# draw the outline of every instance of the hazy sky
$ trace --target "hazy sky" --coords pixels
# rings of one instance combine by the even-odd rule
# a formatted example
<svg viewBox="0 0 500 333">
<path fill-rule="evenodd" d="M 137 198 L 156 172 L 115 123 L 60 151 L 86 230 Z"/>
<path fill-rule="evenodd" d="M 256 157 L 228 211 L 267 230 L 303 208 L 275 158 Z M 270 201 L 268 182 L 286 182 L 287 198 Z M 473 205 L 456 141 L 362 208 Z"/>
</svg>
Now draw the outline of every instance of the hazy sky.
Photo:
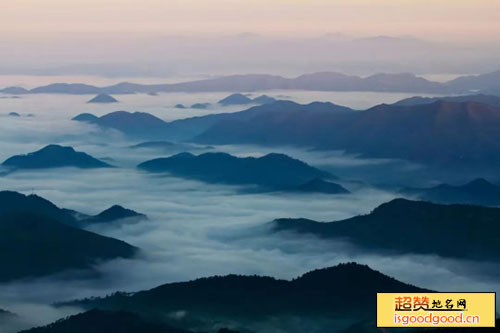
<svg viewBox="0 0 500 333">
<path fill-rule="evenodd" d="M 381 72 L 410 72 L 424 74 L 473 74 L 498 70 L 500 53 L 500 0 L 37 0 L 0 0 L 0 74 L 76 75 L 80 74 L 113 77 L 172 77 L 240 73 L 264 73 L 292 75 L 325 70 L 365 75 Z M 369 38 L 375 36 L 389 36 L 398 38 Z"/>
<path fill-rule="evenodd" d="M 394 35 L 408 34 L 424 37 L 443 38 L 494 38 L 500 33 L 500 1 L 494 0 L 290 0 L 95 0 L 2 0 L 0 14 L 0 34 L 4 36 L 14 36 L 24 33 L 40 33 L 81 32 L 104 33 L 121 31 L 170 34 L 189 33 L 228 33 L 251 32 L 266 34 L 309 35 L 341 32 L 347 34 L 366 35 L 383 34 Z"/>
</svg>

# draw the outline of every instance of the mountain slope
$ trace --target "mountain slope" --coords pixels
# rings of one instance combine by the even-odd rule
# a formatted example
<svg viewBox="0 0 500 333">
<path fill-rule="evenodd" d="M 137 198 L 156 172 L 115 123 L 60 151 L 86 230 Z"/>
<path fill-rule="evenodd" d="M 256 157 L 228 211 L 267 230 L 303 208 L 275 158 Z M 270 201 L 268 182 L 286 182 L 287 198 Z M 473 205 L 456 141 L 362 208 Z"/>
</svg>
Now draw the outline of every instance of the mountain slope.
<svg viewBox="0 0 500 333">
<path fill-rule="evenodd" d="M 283 189 L 292 186 L 297 186 L 316 178 L 333 178 L 330 174 L 312 167 L 300 161 L 281 154 L 271 154 L 258 158 L 249 157 L 245 158 L 240 158 L 224 153 L 207 153 L 196 156 L 189 153 L 182 153 L 170 157 L 151 160 L 140 164 L 138 168 L 151 172 L 168 172 L 178 176 L 196 179 L 213 183 L 240 184 L 254 184 L 269 188 Z"/>
<path fill-rule="evenodd" d="M 81 152 L 77 152 L 71 147 L 65 147 L 57 145 L 49 145 L 35 152 L 24 155 L 19 155 L 11 157 L 2 163 L 2 165 L 11 169 L 11 170 L 30 169 L 56 168 L 61 167 L 94 168 L 104 168 L 112 166 L 95 158 L 85 153 Z"/>
<path fill-rule="evenodd" d="M 15 279 L 37 277 L 56 273 L 70 269 L 90 269 L 97 261 L 119 258 L 128 258 L 135 255 L 137 249 L 124 242 L 65 225 L 42 215 L 26 214 L 8 214 L 0 216 L 0 246 L 4 249 L 0 253 L 0 258 L 3 268 L 0 274 L 0 281 L 7 281 Z"/>
<path fill-rule="evenodd" d="M 124 242 L 72 227 L 78 223 L 70 211 L 59 208 L 49 201 L 35 195 L 26 196 L 17 192 L 1 191 L 0 196 L 0 249 L 0 259 L 3 268 L 0 272 L 0 281 L 7 281 L 22 278 L 36 277 L 56 273 L 69 269 L 89 269 L 96 262 L 100 260 L 107 260 L 120 257 L 128 258 L 133 256 L 138 249 Z"/>
<path fill-rule="evenodd" d="M 73 118 L 73 120 L 78 121 L 90 122 L 104 128 L 111 128 L 119 131 L 133 138 L 144 138 L 149 139 L 162 138 L 166 136 L 168 132 L 168 127 L 166 122 L 150 114 L 141 112 L 136 112 L 132 113 L 124 111 L 117 111 L 105 115 L 100 118 L 90 114 L 81 114 Z"/>
<path fill-rule="evenodd" d="M 206 130 L 193 140 L 199 143 L 210 144 L 250 144 L 273 145 L 293 145 L 311 147 L 327 150 L 344 150 L 351 153 L 361 154 L 368 157 L 405 159 L 419 163 L 457 168 L 489 168 L 493 170 L 500 165 L 500 132 L 496 130 L 500 125 L 500 108 L 472 102 L 456 103 L 439 101 L 431 104 L 411 106 L 380 105 L 365 111 L 355 112 L 318 112 L 313 104 L 302 106 L 293 103 L 277 102 L 266 107 L 272 108 L 278 105 L 283 108 L 279 113 L 256 113 L 243 117 L 226 118 L 222 121 L 216 121 Z"/>
<path fill-rule="evenodd" d="M 127 219 L 142 220 L 148 217 L 145 215 L 123 207 L 118 205 L 115 205 L 111 207 L 94 216 L 90 216 L 80 221 L 81 224 L 86 225 L 84 224 L 101 223 L 107 223 L 123 219 Z"/>
<path fill-rule="evenodd" d="M 377 292 L 423 292 L 423 289 L 400 282 L 366 266 L 353 263 L 348 263 L 328 268 L 312 271 L 290 281 L 260 276 L 245 276 L 233 275 L 204 278 L 188 282 L 166 284 L 150 290 L 131 294 L 118 293 L 104 298 L 95 298 L 67 303 L 62 305 L 78 306 L 88 310 L 94 308 L 108 310 L 132 311 L 155 318 L 166 318 L 165 313 L 174 313 L 182 309 L 186 315 L 181 322 L 188 330 L 195 322 L 199 331 L 207 331 L 207 325 L 231 323 L 233 327 L 266 327 L 267 331 L 274 327 L 277 331 L 296 332 L 303 332 L 304 324 L 310 323 L 322 327 L 318 332 L 331 332 L 332 327 L 345 324 L 353 319 L 368 318 L 372 319 L 375 309 Z M 300 318 L 300 325 L 290 318 L 295 317 Z M 335 322 L 339 316 L 344 319 L 343 323 Z"/>
<path fill-rule="evenodd" d="M 392 105 L 401 106 L 412 106 L 422 104 L 429 104 L 441 101 L 457 103 L 473 102 L 478 103 L 489 105 L 495 107 L 500 108 L 500 97 L 493 95 L 477 94 L 475 95 L 449 96 L 435 97 L 423 97 L 417 96 L 404 99 L 397 102 Z"/>
<path fill-rule="evenodd" d="M 107 104 L 112 103 L 116 103 L 119 101 L 107 94 L 99 94 L 93 98 L 86 103 L 102 103 Z"/>
<path fill-rule="evenodd" d="M 488 206 L 500 206 L 500 186 L 495 185 L 483 179 L 477 179 L 460 186 L 455 186 L 447 184 L 441 184 L 437 186 L 429 188 L 406 188 L 400 191 L 402 193 L 417 196 L 419 199 L 439 203 L 455 203 L 470 204 Z"/>
<path fill-rule="evenodd" d="M 172 328 L 167 326 L 146 321 L 138 315 L 130 312 L 117 312 L 97 310 L 90 310 L 90 311 L 68 317 L 64 319 L 43 327 L 34 328 L 20 332 L 19 333 L 101 333 L 107 333 L 111 332 L 120 333 L 189 333 L 188 331 Z"/>
<path fill-rule="evenodd" d="M 442 205 L 425 202 L 396 199 L 378 207 L 368 215 L 358 216 L 340 221 L 325 223 L 302 219 L 280 219 L 272 222 L 273 231 L 293 231 L 300 234 L 313 234 L 323 238 L 345 238 L 366 249 L 392 251 L 403 253 L 435 254 L 446 257 L 461 258 L 498 261 L 500 254 L 497 237 L 500 230 L 500 208 L 491 208 L 478 206 L 460 205 Z"/>
</svg>

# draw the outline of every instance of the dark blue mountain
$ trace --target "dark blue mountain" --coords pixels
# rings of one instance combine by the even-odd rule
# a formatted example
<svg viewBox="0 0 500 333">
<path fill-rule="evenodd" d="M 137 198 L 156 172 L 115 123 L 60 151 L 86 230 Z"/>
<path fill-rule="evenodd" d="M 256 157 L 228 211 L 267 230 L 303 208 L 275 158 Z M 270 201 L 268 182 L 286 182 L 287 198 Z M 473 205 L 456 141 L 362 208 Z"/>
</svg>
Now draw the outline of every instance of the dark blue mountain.
<svg viewBox="0 0 500 333">
<path fill-rule="evenodd" d="M 331 174 L 317 169 L 297 160 L 282 154 L 271 154 L 258 158 L 251 157 L 241 158 L 224 153 L 207 153 L 196 156 L 189 153 L 182 153 L 166 158 L 161 158 L 141 163 L 138 168 L 151 172 L 161 173 L 167 172 L 177 176 L 196 179 L 206 182 L 232 184 L 253 184 L 272 189 L 286 189 L 293 186 L 298 186 L 317 178 L 334 178 Z"/>
<path fill-rule="evenodd" d="M 151 139 L 164 138 L 168 133 L 168 127 L 166 122 L 150 114 L 141 112 L 136 112 L 132 113 L 124 111 L 117 111 L 105 115 L 101 117 L 97 117 L 89 114 L 81 114 L 73 118 L 73 120 L 93 123 L 103 128 L 111 128 L 119 131 L 133 138 Z"/>
<path fill-rule="evenodd" d="M 267 332 L 272 328 L 278 332 L 290 332 L 289 328 L 294 327 L 293 332 L 300 332 L 296 328 L 298 317 L 303 328 L 306 323 L 322 328 L 313 332 L 330 332 L 332 327 L 338 328 L 351 322 L 366 319 L 374 320 L 377 292 L 425 292 L 425 290 L 396 280 L 366 266 L 353 263 L 347 263 L 332 267 L 312 271 L 292 280 L 279 280 L 271 277 L 230 275 L 198 279 L 188 282 L 166 284 L 153 289 L 132 294 L 119 293 L 103 298 L 94 298 L 61 304 L 80 307 L 86 309 L 95 309 L 133 312 L 160 320 L 167 318 L 166 313 L 173 313 L 182 309 L 187 313 L 186 320 L 176 322 L 188 330 L 195 324 L 199 331 L 212 331 L 214 323 L 234 327 L 243 332 L 253 331 L 245 327 L 266 327 Z M 340 316 L 344 322 L 335 321 Z M 291 324 L 290 317 L 296 318 Z"/>
<path fill-rule="evenodd" d="M 445 257 L 460 258 L 488 261 L 497 261 L 500 257 L 500 250 L 497 236 L 500 231 L 500 208 L 494 208 L 466 205 L 443 205 L 420 201 L 412 201 L 401 199 L 396 199 L 378 207 L 369 214 L 329 223 L 320 222 L 304 219 L 283 219 L 275 220 L 272 224 L 274 232 L 287 230 L 302 234 L 312 234 L 325 239 L 346 239 L 371 251 L 384 251 L 400 253 L 434 254 Z"/>
<path fill-rule="evenodd" d="M 422 200 L 440 203 L 446 203 L 450 204 L 454 203 L 479 205 L 488 206 L 500 206 L 500 186 L 491 183 L 483 179 L 477 179 L 463 185 L 457 186 L 446 184 L 441 184 L 437 186 L 428 188 L 406 188 L 400 191 L 401 193 L 415 196 Z"/>
<path fill-rule="evenodd" d="M 3 268 L 0 272 L 0 281 L 8 281 L 16 279 L 31 278 L 54 274 L 65 270 L 76 269 L 91 269 L 94 264 L 99 261 L 117 258 L 129 258 L 135 255 L 138 249 L 124 242 L 70 226 L 77 223 L 70 212 L 59 208 L 50 202 L 35 195 L 26 196 L 19 193 L 3 191 L 0 196 L 0 259 Z"/>
<path fill-rule="evenodd" d="M 99 94 L 93 98 L 86 103 L 104 103 L 102 104 L 116 103 L 119 101 L 107 94 Z"/>
<path fill-rule="evenodd" d="M 48 145 L 40 150 L 26 155 L 19 155 L 11 157 L 2 163 L 3 166 L 7 167 L 11 170 L 32 169 L 67 167 L 88 168 L 106 168 L 112 166 L 95 158 L 85 153 L 81 152 L 77 152 L 71 147 L 65 147 L 57 145 Z"/>
<path fill-rule="evenodd" d="M 411 106 L 423 104 L 429 104 L 441 101 L 457 103 L 473 102 L 478 103 L 489 105 L 495 107 L 500 108 L 500 97 L 493 95 L 477 94 L 475 95 L 446 96 L 438 97 L 421 97 L 417 96 L 404 99 L 394 103 L 394 105 L 403 106 Z"/>
</svg>

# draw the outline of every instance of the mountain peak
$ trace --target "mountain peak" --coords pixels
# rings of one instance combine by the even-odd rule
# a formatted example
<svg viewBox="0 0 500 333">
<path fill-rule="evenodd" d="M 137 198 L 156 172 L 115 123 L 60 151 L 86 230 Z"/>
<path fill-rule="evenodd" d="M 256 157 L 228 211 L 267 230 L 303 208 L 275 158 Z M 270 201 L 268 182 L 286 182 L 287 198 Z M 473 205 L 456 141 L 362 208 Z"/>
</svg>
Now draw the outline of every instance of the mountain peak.
<svg viewBox="0 0 500 333">
<path fill-rule="evenodd" d="M 100 94 L 99 94 L 87 102 L 88 103 L 116 103 L 119 101 L 107 94 L 102 93 Z"/>
</svg>

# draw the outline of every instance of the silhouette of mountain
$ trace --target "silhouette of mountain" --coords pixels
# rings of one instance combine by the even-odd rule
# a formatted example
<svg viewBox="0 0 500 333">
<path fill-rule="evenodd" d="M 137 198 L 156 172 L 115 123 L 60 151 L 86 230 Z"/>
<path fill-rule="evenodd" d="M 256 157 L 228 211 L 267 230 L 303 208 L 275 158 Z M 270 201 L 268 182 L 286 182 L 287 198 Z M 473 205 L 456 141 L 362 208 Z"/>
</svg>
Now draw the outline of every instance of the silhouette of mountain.
<svg viewBox="0 0 500 333">
<path fill-rule="evenodd" d="M 91 122 L 89 123 L 95 122 L 99 119 L 98 117 L 92 114 L 88 113 L 82 113 L 73 118 L 72 119 L 72 120 L 84 122 Z"/>
<path fill-rule="evenodd" d="M 451 96 L 435 97 L 423 97 L 417 96 L 400 100 L 392 105 L 405 106 L 411 106 L 423 104 L 429 104 L 441 101 L 457 103 L 475 102 L 484 104 L 499 108 L 500 108 L 500 97 L 492 95 L 477 94 L 475 95 Z"/>
<path fill-rule="evenodd" d="M 229 275 L 198 279 L 188 282 L 166 284 L 153 289 L 132 294 L 119 293 L 103 298 L 93 298 L 61 304 L 80 307 L 86 309 L 96 309 L 135 312 L 141 314 L 148 314 L 150 318 L 166 318 L 165 313 L 172 313 L 182 309 L 186 314 L 187 319 L 179 322 L 183 328 L 191 329 L 190 324 L 204 322 L 206 326 L 198 326 L 200 331 L 207 331 L 207 327 L 217 321 L 220 326 L 244 328 L 257 322 L 267 321 L 278 331 L 287 332 L 287 318 L 293 317 L 300 318 L 305 322 L 316 323 L 325 327 L 337 327 L 348 323 L 350 319 L 372 318 L 375 312 L 377 292 L 424 292 L 424 290 L 398 281 L 366 266 L 353 263 L 349 263 L 309 272 L 291 281 L 274 279 L 270 277 Z M 342 317 L 344 322 L 332 325 L 332 318 Z"/>
<path fill-rule="evenodd" d="M 56 273 L 70 269 L 91 269 L 92 265 L 98 261 L 112 259 L 120 257 L 127 258 L 132 257 L 138 249 L 124 242 L 111 238 L 101 236 L 93 233 L 70 226 L 77 223 L 68 210 L 61 209 L 50 202 L 35 195 L 26 196 L 20 193 L 4 191 L 0 194 L 0 249 L 0 259 L 4 268 L 0 271 L 0 281 L 6 281 L 23 278 L 38 277 Z"/>
<path fill-rule="evenodd" d="M 7 167 L 11 170 L 32 169 L 67 167 L 88 168 L 102 168 L 111 167 L 111 165 L 96 159 L 85 153 L 81 152 L 77 152 L 71 147 L 65 147 L 57 145 L 48 145 L 40 150 L 26 155 L 19 155 L 11 157 L 2 163 L 3 166 Z"/>
<path fill-rule="evenodd" d="M 177 104 L 176 103 L 175 108 L 181 109 L 185 109 L 186 107 L 182 104 Z"/>
<path fill-rule="evenodd" d="M 30 195 L 26 196 L 20 193 L 8 191 L 0 191 L 0 215 L 12 213 L 24 213 L 34 215 L 41 215 L 64 224 L 75 227 L 84 227 L 90 223 L 94 223 L 111 222 L 122 218 L 135 217 L 142 219 L 147 218 L 146 215 L 115 205 L 97 215 L 93 216 L 72 210 L 58 207 L 49 201 L 36 195 Z"/>
<path fill-rule="evenodd" d="M 223 106 L 232 105 L 242 105 L 254 103 L 252 99 L 242 94 L 238 93 L 229 96 L 219 101 L 218 104 L 225 105 Z"/>
<path fill-rule="evenodd" d="M 276 102 L 276 99 L 273 98 L 266 95 L 262 95 L 253 99 L 252 99 L 245 95 L 238 93 L 229 96 L 219 101 L 218 104 L 225 105 L 223 106 L 234 105 L 240 105 L 257 104 L 261 105 L 264 104 L 268 104 Z"/>
<path fill-rule="evenodd" d="M 204 119 L 208 125 L 202 134 L 195 137 L 192 141 L 205 144 L 249 144 L 272 145 L 295 145 L 330 150 L 343 150 L 349 153 L 357 153 L 367 157 L 404 159 L 429 165 L 445 166 L 451 168 L 488 168 L 495 171 L 500 164 L 500 132 L 496 130 L 500 125 L 500 108 L 472 102 L 456 103 L 440 101 L 430 104 L 412 106 L 380 105 L 365 111 L 355 112 L 333 112 L 328 105 L 317 103 L 301 105 L 290 102 L 279 102 L 254 108 L 229 116 L 214 118 L 196 119 L 199 125 Z"/>
<path fill-rule="evenodd" d="M 500 254 L 497 238 L 500 226 L 497 222 L 500 218 L 500 208 L 464 205 L 444 205 L 418 201 L 411 201 L 403 199 L 396 199 L 378 207 L 368 215 L 363 215 L 336 222 L 325 223 L 304 219 L 278 219 L 271 223 L 275 232 L 285 230 L 316 235 L 323 238 L 340 238 L 347 239 L 359 246 L 372 250 L 382 250 L 403 253 L 436 254 L 444 257 L 463 258 L 478 260 L 490 260 L 497 261 Z"/>
<path fill-rule="evenodd" d="M 252 99 L 253 103 L 260 104 L 270 104 L 278 101 L 274 98 L 266 95 L 262 95 Z"/>
<path fill-rule="evenodd" d="M 152 139 L 165 137 L 168 132 L 168 127 L 166 122 L 150 114 L 141 112 L 136 112 L 132 113 L 124 111 L 117 111 L 105 115 L 101 117 L 92 117 L 92 115 L 86 114 L 81 114 L 72 119 L 78 121 L 90 122 L 104 128 L 111 128 L 119 131 L 131 137 L 136 138 Z"/>
<path fill-rule="evenodd" d="M 67 94 L 97 94 L 101 93 L 101 88 L 85 84 L 80 84 L 76 83 L 74 84 L 60 83 L 51 84 L 46 86 L 38 87 L 30 90 L 29 93 L 46 93 Z"/>
<path fill-rule="evenodd" d="M 500 206 L 500 186 L 492 184 L 484 179 L 477 179 L 460 186 L 455 186 L 447 184 L 441 184 L 437 186 L 429 188 L 406 188 L 401 190 L 401 193 L 415 196 L 419 199 L 439 203 L 445 203 L 470 204 L 488 206 Z"/>
<path fill-rule="evenodd" d="M 479 75 L 467 76 L 463 76 L 450 81 L 446 83 L 449 88 L 456 92 L 463 92 L 467 93 L 480 91 L 484 93 L 495 94 L 500 94 L 500 70 L 493 72 Z"/>
<path fill-rule="evenodd" d="M 20 87 L 8 87 L 1 90 L 0 89 L 0 93 L 16 95 L 20 95 L 29 93 L 30 91 L 24 88 Z"/>
<path fill-rule="evenodd" d="M 196 103 L 192 105 L 191 108 L 196 109 L 206 109 L 210 107 L 212 105 L 209 103 Z"/>
<path fill-rule="evenodd" d="M 86 103 L 107 103 L 105 104 L 112 103 L 116 103 L 119 101 L 117 100 L 111 96 L 106 94 L 99 94 L 93 98 Z"/>
<path fill-rule="evenodd" d="M 11 87 L 0 90 L 0 92 L 16 94 L 29 93 L 93 94 L 120 94 L 174 92 L 245 92 L 271 90 L 288 90 L 339 91 L 358 91 L 391 92 L 455 94 L 478 92 L 493 94 L 500 94 L 500 71 L 473 76 L 465 76 L 443 83 L 427 80 L 409 73 L 390 74 L 382 73 L 363 78 L 362 77 L 332 72 L 323 72 L 306 74 L 293 78 L 262 74 L 235 75 L 209 79 L 168 84 L 138 84 L 126 82 L 104 87 L 99 87 L 83 84 L 76 84 L 58 83 L 39 87 L 29 90 L 17 87 Z"/>
<path fill-rule="evenodd" d="M 294 190 L 301 192 L 321 193 L 328 194 L 346 194 L 350 192 L 342 186 L 338 184 L 332 182 L 328 182 L 318 178 L 316 178 L 301 185 L 296 187 Z"/>
<path fill-rule="evenodd" d="M 7 116 L 16 117 L 20 117 L 20 114 L 16 112 L 11 112 L 7 114 L 9 115 Z"/>
<path fill-rule="evenodd" d="M 141 213 L 138 213 L 132 210 L 123 207 L 118 205 L 115 205 L 102 212 L 95 216 L 93 216 L 83 219 L 83 224 L 101 223 L 105 223 L 112 222 L 118 220 L 127 218 L 128 219 L 140 220 L 147 219 L 147 216 Z"/>
<path fill-rule="evenodd" d="M 84 313 L 77 314 L 55 322 L 46 326 L 25 330 L 19 333 L 102 333 L 107 333 L 111 332 L 120 333 L 190 333 L 187 331 L 174 328 L 164 325 L 147 321 L 135 313 L 120 311 L 115 312 L 98 310 L 94 309 Z"/>
<path fill-rule="evenodd" d="M 331 174 L 312 167 L 300 161 L 281 154 L 271 154 L 258 158 L 251 157 L 241 158 L 224 153 L 207 153 L 196 156 L 189 153 L 182 153 L 166 158 L 161 158 L 152 160 L 139 164 L 138 168 L 151 172 L 168 172 L 178 176 L 196 179 L 207 182 L 233 184 L 254 184 L 273 189 L 286 189 L 292 186 L 298 186 L 316 178 L 334 178 Z"/>
</svg>

